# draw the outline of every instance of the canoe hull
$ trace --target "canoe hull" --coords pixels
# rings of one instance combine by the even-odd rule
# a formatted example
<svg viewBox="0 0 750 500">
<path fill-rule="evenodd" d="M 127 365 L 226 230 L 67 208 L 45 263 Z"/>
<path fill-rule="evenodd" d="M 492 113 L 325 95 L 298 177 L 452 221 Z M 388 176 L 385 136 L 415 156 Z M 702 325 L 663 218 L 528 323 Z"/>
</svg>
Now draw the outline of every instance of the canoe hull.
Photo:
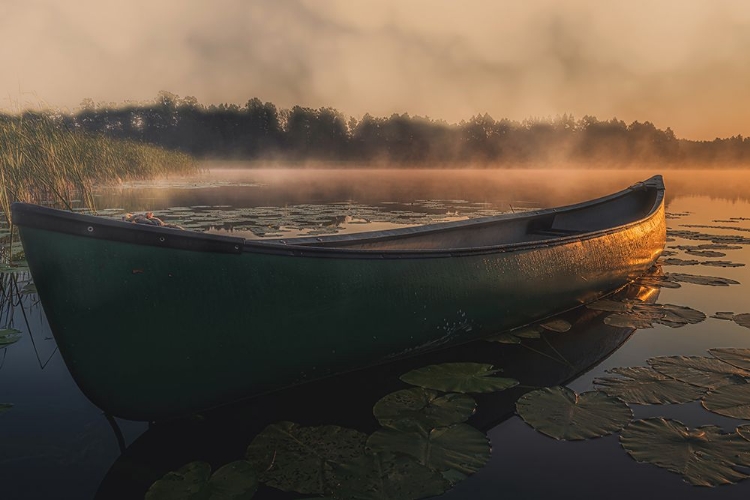
<svg viewBox="0 0 750 500">
<path fill-rule="evenodd" d="M 292 256 L 274 252 L 210 253 L 106 240 L 20 225 L 20 232 L 30 269 L 61 354 L 78 385 L 93 403 L 112 415 L 135 420 L 158 420 L 172 418 L 283 387 L 439 347 L 465 342 L 498 331 L 512 328 L 588 303 L 645 273 L 659 257 L 667 238 L 663 203 L 648 218 L 618 231 L 531 248 L 453 256 L 447 253 L 430 256 L 389 258 L 365 256 L 337 259 L 312 254 Z"/>
</svg>

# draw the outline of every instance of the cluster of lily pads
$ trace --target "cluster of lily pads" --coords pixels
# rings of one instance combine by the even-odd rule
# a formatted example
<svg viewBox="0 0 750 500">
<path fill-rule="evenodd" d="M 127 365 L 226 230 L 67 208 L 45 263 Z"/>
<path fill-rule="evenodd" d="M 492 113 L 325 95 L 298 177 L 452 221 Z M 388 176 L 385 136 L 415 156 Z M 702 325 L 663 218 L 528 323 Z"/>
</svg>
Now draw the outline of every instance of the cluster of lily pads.
<svg viewBox="0 0 750 500">
<path fill-rule="evenodd" d="M 224 466 L 211 475 L 209 463 L 193 462 L 155 482 L 146 494 L 148 500 L 186 498 L 250 498 L 260 482 L 277 489 L 309 495 L 324 495 L 338 499 L 417 499 L 441 494 L 485 465 L 491 454 L 490 444 L 484 433 L 464 422 L 475 413 L 476 401 L 467 393 L 484 393 L 504 390 L 519 385 L 517 380 L 496 376 L 499 371 L 486 363 L 446 363 L 427 366 L 404 374 L 400 379 L 414 387 L 385 395 L 373 406 L 373 414 L 382 427 L 369 435 L 356 430 L 333 425 L 319 426 L 302 426 L 292 422 L 281 422 L 269 425 L 248 446 L 245 459 Z"/>
<path fill-rule="evenodd" d="M 706 410 L 731 418 L 750 420 L 750 349 L 717 348 L 708 350 L 711 356 L 665 356 L 647 359 L 648 366 L 617 368 L 607 371 L 615 376 L 594 379 L 595 391 L 578 394 L 565 387 L 550 387 L 529 392 L 518 400 L 516 406 L 519 416 L 537 431 L 559 440 L 578 440 L 599 437 L 619 432 L 621 446 L 638 462 L 650 463 L 679 474 L 689 483 L 703 487 L 734 483 L 750 476 L 739 467 L 750 467 L 750 424 L 741 425 L 733 432 L 725 432 L 717 426 L 709 425 L 691 429 L 675 419 L 651 418 L 634 420 L 629 404 L 642 405 L 684 403 L 700 400 Z"/>
<path fill-rule="evenodd" d="M 489 207 L 486 203 L 473 203 L 463 200 L 417 200 L 400 210 L 390 205 L 385 211 L 382 207 L 349 202 L 333 203 L 324 205 L 302 204 L 279 207 L 263 207 L 237 208 L 226 205 L 177 207 L 154 211 L 154 215 L 160 219 L 183 228 L 198 231 L 220 230 L 251 233 L 258 237 L 289 237 L 303 235 L 333 234 L 339 232 L 344 225 L 361 225 L 373 223 L 386 223 L 404 225 L 417 225 L 445 221 L 452 217 L 466 217 L 471 218 L 495 215 L 502 212 Z M 125 213 L 123 209 L 100 210 L 99 215 L 120 218 Z"/>
<path fill-rule="evenodd" d="M 742 249 L 741 244 L 749 243 L 750 239 L 732 236 L 708 235 L 692 231 L 678 230 L 668 230 L 668 235 L 697 240 L 711 240 L 712 243 L 693 245 L 671 245 L 669 250 L 664 250 L 660 262 L 665 265 L 676 266 L 700 265 L 718 267 L 742 267 L 746 264 L 725 260 L 709 260 L 685 259 L 674 256 L 678 255 L 677 250 L 681 250 L 691 256 L 710 258 L 716 258 L 727 257 L 724 251 Z M 684 225 L 681 226 L 692 227 L 709 227 L 726 229 L 747 230 L 743 228 L 720 226 Z"/>
</svg>

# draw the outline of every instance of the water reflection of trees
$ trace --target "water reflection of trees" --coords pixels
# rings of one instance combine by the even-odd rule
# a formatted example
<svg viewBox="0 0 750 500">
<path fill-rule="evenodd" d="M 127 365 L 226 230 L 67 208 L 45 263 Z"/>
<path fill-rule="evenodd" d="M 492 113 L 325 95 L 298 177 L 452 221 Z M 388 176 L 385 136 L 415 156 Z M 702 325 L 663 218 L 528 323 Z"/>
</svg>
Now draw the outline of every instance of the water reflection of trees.
<svg viewBox="0 0 750 500">
<path fill-rule="evenodd" d="M 476 116 L 456 124 L 405 114 L 377 118 L 367 114 L 360 120 L 346 116 L 331 107 L 311 108 L 298 106 L 280 110 L 272 103 L 253 98 L 243 105 L 227 104 L 204 106 L 193 97 L 182 98 L 169 92 L 160 92 L 154 102 L 120 107 L 85 100 L 78 114 L 60 116 L 61 121 L 68 126 L 120 138 L 137 139 L 188 152 L 203 157 L 230 157 L 246 159 L 269 158 L 328 161 L 381 162 L 402 166 L 471 165 L 519 165 L 569 161 L 578 164 L 671 164 L 682 168 L 688 163 L 721 166 L 750 163 L 750 139 L 738 136 L 710 141 L 693 141 L 677 138 L 671 129 L 661 130 L 649 122 L 626 123 L 615 118 L 602 121 L 589 115 L 579 119 L 567 114 L 551 119 L 528 119 L 521 122 L 504 119 L 496 120 L 487 114 Z"/>
</svg>

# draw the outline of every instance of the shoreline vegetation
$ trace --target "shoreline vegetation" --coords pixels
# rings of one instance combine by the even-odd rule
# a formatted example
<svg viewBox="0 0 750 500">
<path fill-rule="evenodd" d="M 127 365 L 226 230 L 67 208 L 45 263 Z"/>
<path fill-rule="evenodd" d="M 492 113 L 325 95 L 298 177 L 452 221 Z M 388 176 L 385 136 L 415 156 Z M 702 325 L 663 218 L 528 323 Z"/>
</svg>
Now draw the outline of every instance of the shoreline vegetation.
<svg viewBox="0 0 750 500">
<path fill-rule="evenodd" d="M 406 114 L 377 117 L 366 114 L 360 119 L 349 117 L 331 107 L 313 108 L 295 106 L 290 109 L 279 109 L 272 103 L 253 98 L 241 106 L 236 104 L 202 105 L 193 97 L 182 97 L 162 90 L 153 101 L 142 103 L 98 103 L 86 98 L 75 113 L 47 112 L 25 113 L 29 115 L 45 114 L 63 129 L 88 132 L 118 139 L 133 140 L 183 152 L 200 159 L 258 161 L 292 167 L 320 163 L 339 163 L 352 168 L 389 165 L 395 168 L 456 167 L 503 168 L 525 168 L 545 165 L 590 168 L 666 167 L 683 168 L 721 168 L 750 166 L 750 139 L 740 135 L 707 141 L 681 139 L 669 128 L 661 130 L 648 121 L 627 123 L 616 118 L 601 121 L 591 115 L 578 119 L 566 114 L 552 118 L 532 118 L 520 122 L 507 119 L 496 120 L 486 113 L 455 124 Z"/>
<path fill-rule="evenodd" d="M 93 186 L 98 184 L 151 178 L 168 174 L 186 174 L 198 171 L 197 161 L 189 155 L 133 140 L 109 137 L 100 133 L 88 133 L 62 126 L 53 115 L 34 113 L 25 113 L 20 116 L 0 115 L 0 225 L 10 225 L 10 204 L 15 201 L 41 203 L 71 209 L 76 202 L 87 208 L 95 208 L 92 191 Z"/>
</svg>

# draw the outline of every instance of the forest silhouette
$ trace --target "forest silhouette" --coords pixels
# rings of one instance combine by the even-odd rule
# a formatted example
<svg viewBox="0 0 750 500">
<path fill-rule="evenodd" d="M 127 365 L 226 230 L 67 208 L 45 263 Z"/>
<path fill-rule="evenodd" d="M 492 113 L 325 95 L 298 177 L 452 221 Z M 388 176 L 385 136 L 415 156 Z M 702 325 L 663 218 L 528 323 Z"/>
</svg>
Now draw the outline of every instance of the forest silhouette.
<svg viewBox="0 0 750 500">
<path fill-rule="evenodd" d="M 272 103 L 253 98 L 244 105 L 226 104 L 204 106 L 193 97 L 181 97 L 162 90 L 153 102 L 121 105 L 96 103 L 86 98 L 77 112 L 53 114 L 60 126 L 115 138 L 137 140 L 189 153 L 199 158 L 280 161 L 287 163 L 338 162 L 360 165 L 382 165 L 412 167 L 521 167 L 525 166 L 640 167 L 656 164 L 678 167 L 726 167 L 747 166 L 750 162 L 750 139 L 737 136 L 709 141 L 697 141 L 677 138 L 671 129 L 661 130 L 648 121 L 627 123 L 615 118 L 603 121 L 591 116 L 576 119 L 571 115 L 515 121 L 504 119 L 496 120 L 486 113 L 456 124 L 405 114 L 377 118 L 367 114 L 360 119 L 348 117 L 331 107 L 311 108 L 298 106 L 280 110 Z M 25 112 L 25 119 L 33 117 L 34 112 Z"/>
</svg>

